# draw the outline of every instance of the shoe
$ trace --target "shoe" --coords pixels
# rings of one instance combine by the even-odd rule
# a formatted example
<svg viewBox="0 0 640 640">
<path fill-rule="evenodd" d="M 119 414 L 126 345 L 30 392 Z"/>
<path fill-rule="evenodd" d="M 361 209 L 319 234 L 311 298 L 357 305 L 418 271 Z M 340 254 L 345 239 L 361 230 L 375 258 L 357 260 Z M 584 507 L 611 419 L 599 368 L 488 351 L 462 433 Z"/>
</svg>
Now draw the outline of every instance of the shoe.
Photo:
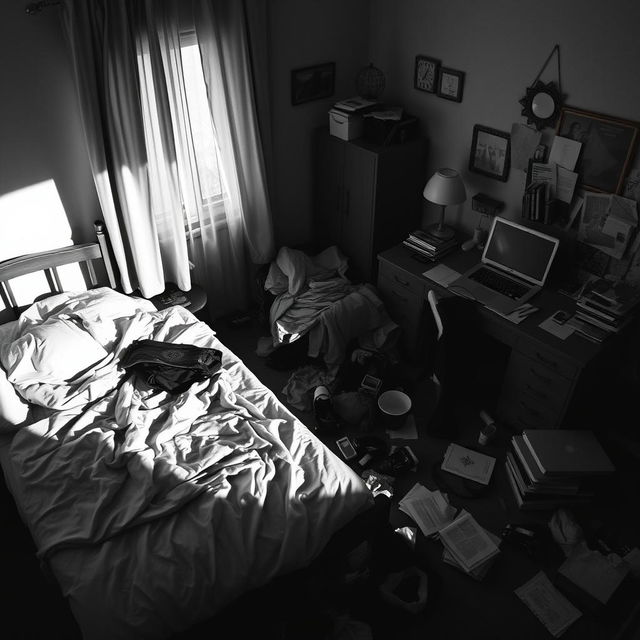
<svg viewBox="0 0 640 640">
<path fill-rule="evenodd" d="M 334 432 L 339 430 L 340 426 L 339 420 L 333 409 L 331 401 L 331 396 L 326 386 L 320 385 L 314 390 L 313 407 L 314 414 L 316 421 L 316 429 L 321 432 Z"/>
<path fill-rule="evenodd" d="M 418 461 L 415 455 L 409 446 L 403 446 L 388 457 L 377 462 L 372 468 L 380 473 L 387 475 L 395 476 L 408 471 L 417 466 Z"/>
</svg>

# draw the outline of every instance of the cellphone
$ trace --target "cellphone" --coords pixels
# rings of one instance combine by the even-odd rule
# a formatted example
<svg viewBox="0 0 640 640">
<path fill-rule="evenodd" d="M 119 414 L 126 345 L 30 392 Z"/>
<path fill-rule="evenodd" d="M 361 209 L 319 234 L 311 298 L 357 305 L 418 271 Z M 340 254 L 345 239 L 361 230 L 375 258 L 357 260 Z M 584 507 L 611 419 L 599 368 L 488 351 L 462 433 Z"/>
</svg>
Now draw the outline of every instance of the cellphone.
<svg viewBox="0 0 640 640">
<path fill-rule="evenodd" d="M 350 460 L 356 457 L 357 453 L 353 445 L 348 437 L 343 437 L 335 441 L 341 453 L 346 460 Z"/>
<path fill-rule="evenodd" d="M 564 324 L 571 316 L 572 315 L 568 312 L 563 310 L 559 310 L 553 315 L 553 319 L 556 323 L 560 324 Z"/>
</svg>

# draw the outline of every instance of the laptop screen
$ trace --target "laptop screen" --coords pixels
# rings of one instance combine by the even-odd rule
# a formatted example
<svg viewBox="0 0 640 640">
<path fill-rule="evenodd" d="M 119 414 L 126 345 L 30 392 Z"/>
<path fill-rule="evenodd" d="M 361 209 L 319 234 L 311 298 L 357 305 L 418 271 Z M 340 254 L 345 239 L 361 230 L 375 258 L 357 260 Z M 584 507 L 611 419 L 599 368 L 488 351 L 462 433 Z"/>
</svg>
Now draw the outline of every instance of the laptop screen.
<svg viewBox="0 0 640 640">
<path fill-rule="evenodd" d="M 482 256 L 483 262 L 505 270 L 512 274 L 520 277 L 533 284 L 543 285 L 548 274 L 559 243 L 557 239 L 503 218 L 495 217 L 493 225 Z"/>
</svg>

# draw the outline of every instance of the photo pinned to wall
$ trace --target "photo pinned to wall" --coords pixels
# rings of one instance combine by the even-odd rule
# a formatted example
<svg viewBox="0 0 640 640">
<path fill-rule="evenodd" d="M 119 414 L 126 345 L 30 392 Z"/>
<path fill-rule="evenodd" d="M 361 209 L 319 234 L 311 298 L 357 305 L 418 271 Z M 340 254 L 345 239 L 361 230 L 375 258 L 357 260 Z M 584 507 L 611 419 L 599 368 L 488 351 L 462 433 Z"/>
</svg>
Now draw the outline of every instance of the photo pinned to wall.
<svg viewBox="0 0 640 640">
<path fill-rule="evenodd" d="M 438 75 L 437 94 L 440 97 L 460 103 L 462 99 L 465 73 L 461 71 L 442 67 Z"/>
<path fill-rule="evenodd" d="M 580 174 L 580 186 L 589 191 L 620 194 L 624 185 L 624 181 L 634 154 L 640 129 L 640 123 L 630 121 L 564 106 L 561 111 L 556 134 L 583 143 L 579 160 L 575 170 Z"/>
<path fill-rule="evenodd" d="M 329 97 L 334 94 L 335 80 L 335 62 L 330 62 L 317 65 L 291 70 L 291 99 L 292 105 L 297 105 L 311 101 Z"/>
<path fill-rule="evenodd" d="M 480 125 L 474 125 L 469 167 L 470 170 L 501 181 L 507 181 L 510 167 L 510 137 L 508 133 Z"/>
<path fill-rule="evenodd" d="M 431 93 L 435 93 L 437 89 L 438 79 L 439 75 L 440 61 L 423 55 L 417 55 L 415 60 L 414 81 L 414 87 L 419 90 Z"/>
</svg>

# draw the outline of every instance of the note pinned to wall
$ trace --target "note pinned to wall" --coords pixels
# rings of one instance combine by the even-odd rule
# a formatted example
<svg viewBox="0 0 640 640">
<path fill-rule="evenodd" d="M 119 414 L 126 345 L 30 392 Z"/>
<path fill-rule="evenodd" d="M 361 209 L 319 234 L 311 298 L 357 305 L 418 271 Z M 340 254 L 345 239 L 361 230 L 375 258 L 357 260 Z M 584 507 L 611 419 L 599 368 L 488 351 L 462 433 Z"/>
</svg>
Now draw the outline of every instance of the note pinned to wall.
<svg viewBox="0 0 640 640">
<path fill-rule="evenodd" d="M 512 168 L 527 171 L 529 160 L 534 156 L 541 139 L 541 133 L 535 129 L 519 123 L 513 123 L 511 130 L 511 164 Z"/>
<path fill-rule="evenodd" d="M 560 136 L 555 136 L 552 145 L 549 157 L 549 162 L 553 162 L 567 170 L 572 171 L 575 169 L 582 145 L 582 143 L 571 139 Z"/>
</svg>

